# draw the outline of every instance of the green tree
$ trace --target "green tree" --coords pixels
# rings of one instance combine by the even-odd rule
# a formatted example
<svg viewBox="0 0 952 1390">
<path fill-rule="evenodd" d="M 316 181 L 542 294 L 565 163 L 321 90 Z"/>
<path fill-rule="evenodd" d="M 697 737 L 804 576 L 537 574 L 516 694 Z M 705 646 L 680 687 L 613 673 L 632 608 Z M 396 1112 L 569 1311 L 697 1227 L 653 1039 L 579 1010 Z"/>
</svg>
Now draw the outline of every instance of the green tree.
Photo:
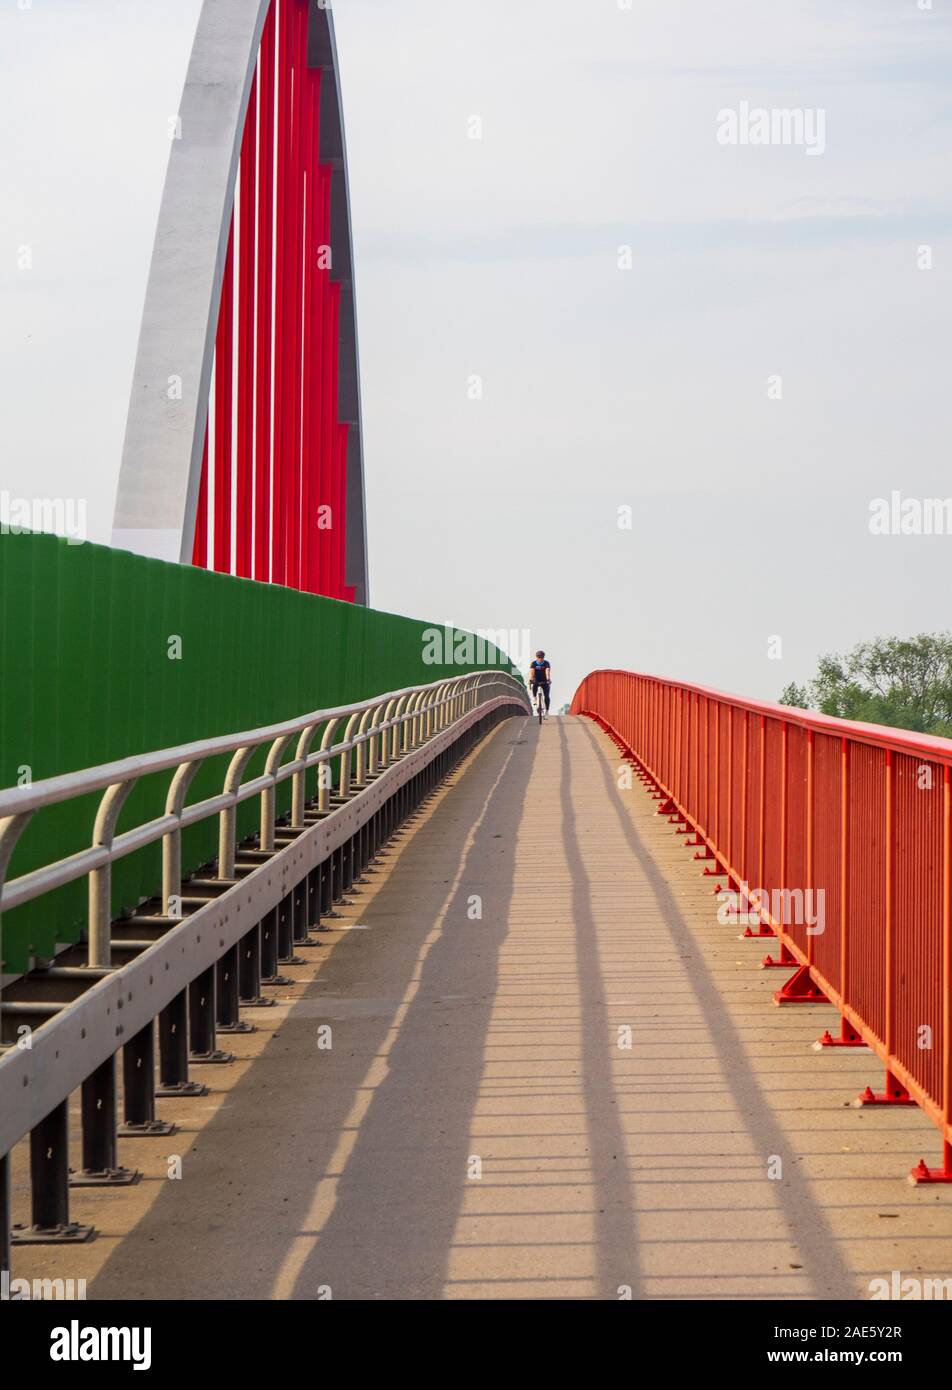
<svg viewBox="0 0 952 1390">
<path fill-rule="evenodd" d="M 787 685 L 780 697 L 780 704 L 816 709 L 831 716 L 898 727 L 952 738 L 952 633 L 924 633 L 908 638 L 879 638 L 858 644 L 847 656 L 828 655 L 821 658 L 815 678 L 805 686 Z"/>
</svg>

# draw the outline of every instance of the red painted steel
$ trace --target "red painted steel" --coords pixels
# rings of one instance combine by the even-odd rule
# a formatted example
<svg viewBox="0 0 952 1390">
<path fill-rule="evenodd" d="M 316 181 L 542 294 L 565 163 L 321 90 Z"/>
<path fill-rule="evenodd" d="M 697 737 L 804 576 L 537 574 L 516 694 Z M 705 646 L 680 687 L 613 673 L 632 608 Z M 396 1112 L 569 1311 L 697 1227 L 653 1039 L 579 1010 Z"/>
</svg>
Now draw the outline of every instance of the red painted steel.
<svg viewBox="0 0 952 1390">
<path fill-rule="evenodd" d="M 339 286 L 320 251 L 330 242 L 331 169 L 320 163 L 320 70 L 308 68 L 308 0 L 274 0 L 266 20 L 242 134 L 238 201 L 233 213 L 216 336 L 216 368 L 212 385 L 214 501 L 210 527 L 206 519 L 209 490 L 208 463 L 203 463 L 193 563 L 352 601 L 354 591 L 345 584 L 346 427 L 338 421 Z M 233 330 L 232 267 L 236 256 L 237 334 Z M 235 387 L 237 419 L 234 431 L 231 422 Z M 211 546 L 200 540 L 208 530 Z"/>
<path fill-rule="evenodd" d="M 778 1003 L 826 998 L 842 1012 L 840 1038 L 825 1034 L 824 1045 L 868 1045 L 885 1064 L 885 1089 L 863 1093 L 864 1103 L 917 1103 L 941 1129 L 943 1158 L 939 1169 L 921 1162 L 911 1175 L 915 1181 L 952 1182 L 952 740 L 848 721 L 635 673 L 606 670 L 587 675 L 576 692 L 570 712 L 592 717 L 639 766 L 666 810 L 694 831 L 700 857 L 713 856 L 720 881 L 772 895 L 757 911 L 779 942 L 778 957 L 764 963 L 796 966 L 795 974 L 778 993 Z M 822 900 L 822 931 L 815 911 Z"/>
<path fill-rule="evenodd" d="M 292 348 L 287 327 L 291 312 L 287 244 L 291 177 L 290 168 L 291 146 L 290 134 L 292 78 L 291 14 L 294 0 L 276 0 L 278 34 L 276 160 L 277 165 L 274 277 L 275 290 L 274 323 L 274 421 L 272 467 L 272 539 L 271 582 L 286 584 L 286 566 L 285 498 L 287 491 L 287 419 L 288 413 L 286 365 Z"/>
<path fill-rule="evenodd" d="M 254 579 L 270 581 L 271 510 L 272 354 L 273 306 L 272 284 L 273 262 L 274 177 L 275 21 L 275 8 L 271 6 L 263 29 L 258 64 L 260 118 L 258 122 L 256 282 L 254 547 Z"/>
<path fill-rule="evenodd" d="M 301 425 L 302 307 L 302 268 L 304 195 L 303 136 L 304 87 L 303 70 L 306 65 L 306 5 L 295 0 L 290 9 L 291 86 L 289 135 L 290 143 L 289 171 L 286 261 L 288 308 L 286 324 L 287 359 L 282 365 L 282 376 L 285 386 L 285 466 L 283 499 L 286 564 L 284 584 L 300 589 Z"/>
<path fill-rule="evenodd" d="M 238 308 L 238 379 L 236 462 L 236 538 L 235 571 L 238 576 L 250 577 L 252 570 L 254 419 L 255 325 L 256 157 L 257 127 L 257 76 L 252 83 L 240 157 Z"/>
<path fill-rule="evenodd" d="M 203 456 L 193 549 L 193 564 L 200 567 L 207 567 L 208 502 L 207 492 L 208 488 L 208 426 L 206 421 L 203 449 Z"/>
<path fill-rule="evenodd" d="M 302 304 L 303 308 L 301 446 L 300 454 L 301 492 L 298 523 L 299 539 L 299 588 L 311 591 L 312 514 L 314 482 L 313 433 L 315 364 L 319 362 L 319 344 L 314 343 L 315 284 L 318 273 L 317 243 L 319 180 L 317 161 L 320 74 L 306 68 L 303 118 L 304 124 L 304 148 L 305 200 L 302 266 Z"/>
<path fill-rule="evenodd" d="M 218 572 L 230 573 L 232 554 L 231 520 L 232 514 L 232 453 L 233 431 L 232 421 L 234 364 L 233 355 L 234 334 L 233 313 L 234 228 L 232 224 L 225 260 L 216 346 L 215 370 L 214 461 L 214 521 L 213 544 L 214 567 Z"/>
</svg>

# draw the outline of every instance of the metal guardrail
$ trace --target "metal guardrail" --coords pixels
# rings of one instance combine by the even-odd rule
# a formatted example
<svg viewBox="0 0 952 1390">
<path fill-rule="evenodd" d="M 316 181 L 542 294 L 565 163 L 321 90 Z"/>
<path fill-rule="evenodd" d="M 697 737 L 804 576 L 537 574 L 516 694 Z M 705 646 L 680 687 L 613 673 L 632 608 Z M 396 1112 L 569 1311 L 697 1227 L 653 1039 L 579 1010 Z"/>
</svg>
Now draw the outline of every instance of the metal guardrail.
<svg viewBox="0 0 952 1390">
<path fill-rule="evenodd" d="M 938 1126 L 942 1136 L 943 1166 L 931 1169 L 923 1159 L 910 1175 L 915 1182 L 952 1182 L 952 741 L 740 698 L 711 689 L 624 671 L 602 670 L 583 679 L 570 710 L 593 717 L 636 764 L 671 820 L 691 829 L 697 858 L 712 861 L 704 870 L 733 892 L 748 920 L 747 937 L 776 937 L 781 950 L 763 965 L 792 968 L 794 974 L 774 996 L 777 1004 L 830 1001 L 843 1017 L 839 1038 L 825 1033 L 821 1046 L 868 1046 L 886 1065 L 883 1091 L 865 1090 L 859 1104 L 918 1104 Z M 789 910 L 809 892 L 813 905 L 823 904 L 823 926 Z"/>
<path fill-rule="evenodd" d="M 266 727 L 158 751 L 0 792 L 0 911 L 23 904 L 85 875 L 90 886 L 87 941 L 9 985 L 0 1004 L 0 1024 L 9 1048 L 0 1058 L 0 1268 L 9 1266 L 9 1244 L 86 1240 L 92 1232 L 69 1220 L 69 1185 L 131 1182 L 137 1174 L 118 1165 L 116 1137 L 169 1132 L 155 1112 L 155 1096 L 204 1093 L 188 1076 L 189 1064 L 231 1060 L 216 1048 L 216 1033 L 247 1030 L 238 1009 L 270 1003 L 260 992 L 263 983 L 285 983 L 278 970 L 333 908 L 396 826 L 460 755 L 498 718 L 531 711 L 524 684 L 503 671 L 485 671 L 392 692 Z M 53 804 L 102 791 L 89 848 L 9 881 L 3 879 L 16 841 L 31 817 Z M 155 905 L 112 920 L 111 865 L 120 857 L 162 840 L 162 886 Z M 117 834 L 119 814 L 140 777 L 171 772 L 164 815 Z M 9 1150 L 30 1133 L 33 1224 L 10 1231 Z M 218 816 L 218 860 L 207 875 L 182 879 L 181 833 L 186 826 Z M 187 789 L 207 758 L 231 753 L 221 793 L 189 805 Z M 83 1170 L 69 1176 L 67 1098 L 79 1085 L 83 1087 Z M 252 842 L 237 842 L 237 806 L 259 796 L 261 825 Z M 125 1124 L 117 1131 L 115 1058 L 123 1049 Z M 280 822 L 276 815 L 276 789 L 291 779 L 291 814 Z M 243 783 L 247 763 L 261 746 L 268 745 L 264 773 Z M 159 1087 L 155 1087 L 154 1021 L 159 1017 Z M 307 773 L 317 768 L 317 795 L 307 799 Z M 336 789 L 332 783 L 332 762 L 339 759 Z"/>
</svg>

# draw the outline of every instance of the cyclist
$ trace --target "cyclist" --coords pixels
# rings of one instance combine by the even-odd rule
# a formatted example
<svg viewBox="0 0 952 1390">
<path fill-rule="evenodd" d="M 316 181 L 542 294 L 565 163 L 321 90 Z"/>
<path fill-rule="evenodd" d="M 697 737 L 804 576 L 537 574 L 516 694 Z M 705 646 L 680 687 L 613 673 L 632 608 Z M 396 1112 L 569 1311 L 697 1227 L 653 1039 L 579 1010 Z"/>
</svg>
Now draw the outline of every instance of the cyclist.
<svg viewBox="0 0 952 1390">
<path fill-rule="evenodd" d="M 551 668 L 544 651 L 539 650 L 530 664 L 529 676 L 530 692 L 531 698 L 535 701 L 537 690 L 541 686 L 544 697 L 546 711 L 548 714 L 550 702 Z"/>
</svg>

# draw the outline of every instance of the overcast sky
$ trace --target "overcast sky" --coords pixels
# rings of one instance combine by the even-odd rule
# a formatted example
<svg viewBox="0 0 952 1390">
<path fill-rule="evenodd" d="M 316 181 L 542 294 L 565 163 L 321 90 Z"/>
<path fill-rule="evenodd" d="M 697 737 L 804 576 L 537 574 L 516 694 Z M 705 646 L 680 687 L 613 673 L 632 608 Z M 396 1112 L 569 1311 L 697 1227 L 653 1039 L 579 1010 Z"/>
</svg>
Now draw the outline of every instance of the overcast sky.
<svg viewBox="0 0 952 1390">
<path fill-rule="evenodd" d="M 740 0 L 491 0 L 336 0 L 354 226 L 369 524 L 371 600 L 374 606 L 471 627 L 523 630 L 551 656 L 560 704 L 587 670 L 606 665 L 670 675 L 766 698 L 812 673 L 818 655 L 876 634 L 950 628 L 952 536 L 871 536 L 868 507 L 876 496 L 950 497 L 951 0 Z M 108 541 L 136 339 L 168 146 L 167 119 L 177 108 L 199 4 L 191 0 L 35 0 L 25 11 L 5 0 L 0 11 L 0 176 L 2 451 L 0 486 L 13 493 L 88 497 L 90 538 Z M 718 112 L 743 104 L 824 113 L 824 147 L 719 144 Z M 769 399 L 768 378 L 781 377 L 783 399 Z M 782 638 L 782 660 L 768 658 L 769 638 Z M 472 376 L 481 377 L 482 399 L 469 399 Z"/>
</svg>

